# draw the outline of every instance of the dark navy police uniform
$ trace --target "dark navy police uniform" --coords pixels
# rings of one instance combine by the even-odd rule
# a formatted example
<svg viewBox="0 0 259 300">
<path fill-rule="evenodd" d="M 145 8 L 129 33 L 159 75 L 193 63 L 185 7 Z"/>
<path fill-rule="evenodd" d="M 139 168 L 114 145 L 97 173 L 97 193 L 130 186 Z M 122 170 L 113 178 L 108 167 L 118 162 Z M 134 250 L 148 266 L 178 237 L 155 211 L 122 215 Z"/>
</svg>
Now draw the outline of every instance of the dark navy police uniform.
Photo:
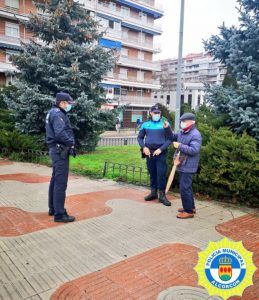
<svg viewBox="0 0 259 300">
<path fill-rule="evenodd" d="M 138 142 L 141 148 L 148 147 L 151 153 L 150 157 L 147 157 L 147 167 L 150 174 L 150 183 L 151 189 L 162 191 L 164 192 L 166 187 L 166 182 L 167 164 L 166 159 L 167 149 L 171 142 L 170 138 L 167 135 L 163 126 L 163 122 L 160 120 L 156 122 L 152 120 L 150 120 L 142 124 L 141 128 L 138 135 Z M 153 156 L 154 151 L 158 149 L 162 149 L 162 153 L 157 156 Z"/>
<path fill-rule="evenodd" d="M 69 168 L 69 154 L 65 158 L 61 156 L 59 149 L 58 151 L 57 145 L 63 145 L 61 146 L 71 147 L 75 145 L 75 140 L 71 124 L 67 115 L 66 111 L 56 105 L 54 105 L 50 110 L 47 115 L 46 120 L 46 139 L 49 149 L 50 156 L 52 161 L 53 169 L 52 177 L 50 182 L 49 191 L 49 210 L 54 212 L 55 216 L 63 215 L 66 212 L 64 207 L 65 203 L 66 191 L 68 178 Z"/>
</svg>

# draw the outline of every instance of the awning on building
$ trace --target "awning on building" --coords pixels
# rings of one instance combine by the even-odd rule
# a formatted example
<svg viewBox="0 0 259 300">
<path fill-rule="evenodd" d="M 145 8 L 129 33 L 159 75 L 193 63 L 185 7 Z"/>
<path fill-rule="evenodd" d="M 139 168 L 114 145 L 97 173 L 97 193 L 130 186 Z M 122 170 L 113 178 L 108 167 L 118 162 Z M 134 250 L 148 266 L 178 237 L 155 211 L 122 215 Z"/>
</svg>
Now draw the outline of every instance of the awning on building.
<svg viewBox="0 0 259 300">
<path fill-rule="evenodd" d="M 104 88 L 119 88 L 122 86 L 114 84 L 100 83 L 99 85 Z"/>
<path fill-rule="evenodd" d="M 108 48 L 113 49 L 115 48 L 120 50 L 122 46 L 122 43 L 118 41 L 115 41 L 107 39 L 101 38 L 99 41 L 99 46 L 100 44 L 103 48 L 104 47 Z"/>
<path fill-rule="evenodd" d="M 1 42 L 0 43 L 0 48 L 5 49 L 16 50 L 21 51 L 22 49 L 22 47 L 18 45 L 9 44 Z"/>
</svg>

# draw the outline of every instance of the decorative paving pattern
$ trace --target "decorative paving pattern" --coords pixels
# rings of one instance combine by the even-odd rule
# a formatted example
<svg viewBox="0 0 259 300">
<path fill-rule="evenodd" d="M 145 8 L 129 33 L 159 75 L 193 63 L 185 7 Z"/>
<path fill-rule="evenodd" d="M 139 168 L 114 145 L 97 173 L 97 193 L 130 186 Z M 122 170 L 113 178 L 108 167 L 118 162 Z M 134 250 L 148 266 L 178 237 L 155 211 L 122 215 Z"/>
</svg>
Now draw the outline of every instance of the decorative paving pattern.
<svg viewBox="0 0 259 300">
<path fill-rule="evenodd" d="M 100 271 L 90 274 L 69 282 L 63 285 L 52 295 L 51 300 L 77 300 L 82 299 L 93 300 L 114 299 L 118 300 L 135 299 L 155 299 L 160 292 L 174 285 L 181 285 L 196 286 L 198 278 L 196 273 L 193 269 L 198 259 L 198 248 L 192 246 L 181 244 L 168 244 L 151 250 L 131 258 L 115 264 Z"/>
<path fill-rule="evenodd" d="M 12 165 L 14 163 L 6 159 L 0 159 L 0 166 L 8 165 Z"/>
<path fill-rule="evenodd" d="M 232 239 L 236 241 L 242 241 L 245 248 L 250 251 L 254 252 L 253 259 L 254 263 L 258 269 L 256 271 L 253 278 L 254 285 L 247 288 L 244 292 L 242 298 L 238 297 L 232 297 L 228 300 L 236 300 L 240 299 L 251 300 L 259 300 L 259 214 L 249 214 L 244 216 L 243 216 L 216 226 L 217 231 L 227 237 Z"/>
<path fill-rule="evenodd" d="M 213 296 L 209 296 L 205 289 L 191 287 L 185 286 L 179 286 L 177 287 L 173 287 L 166 290 L 160 293 L 157 299 L 158 300 L 222 300 L 222 298 L 217 297 Z"/>
<path fill-rule="evenodd" d="M 49 182 L 50 180 L 50 176 L 44 176 L 32 173 L 18 173 L 14 174 L 4 174 L 0 175 L 0 181 L 8 181 L 6 180 L 19 181 L 25 183 L 42 183 Z"/>
<path fill-rule="evenodd" d="M 115 190 L 111 190 L 77 195 L 67 197 L 66 202 L 66 207 L 70 214 L 76 217 L 77 222 L 78 221 L 105 215 L 112 213 L 112 209 L 106 205 L 107 201 L 112 199 L 121 198 L 126 195 L 128 199 L 144 202 L 143 198 L 145 194 L 143 191 L 132 189 L 119 189 Z M 51 217 L 46 213 L 27 212 L 17 208 L 11 207 L 0 207 L 0 236 L 16 236 L 49 228 L 64 225 L 63 223 L 57 223 L 53 222 L 53 217 Z M 152 201 L 153 204 L 158 204 L 158 201 Z"/>
<path fill-rule="evenodd" d="M 69 181 L 67 203 L 69 213 L 74 214 L 80 222 L 65 225 L 54 223 L 46 213 L 47 205 L 48 182 L 31 184 L 17 181 L 0 181 L 0 230 L 3 230 L 3 235 L 7 234 L 9 229 L 10 236 L 0 237 L 0 299 L 8 300 L 33 299 L 48 300 L 61 289 L 57 299 L 79 299 L 80 295 L 82 300 L 93 299 L 112 300 L 123 299 L 156 299 L 160 292 L 172 287 L 192 286 L 192 290 L 197 288 L 197 276 L 193 268 L 197 261 L 197 251 L 206 247 L 209 241 L 217 241 L 223 237 L 215 228 L 216 225 L 247 214 L 250 210 L 210 201 L 197 201 L 198 212 L 194 219 L 180 220 L 175 217 L 182 201 L 175 198 L 172 207 L 166 207 L 156 202 L 146 203 L 143 198 L 147 190 L 106 180 L 92 180 L 78 175 L 76 179 Z M 51 169 L 45 166 L 15 162 L 11 165 L 1 165 L 0 175 L 11 174 L 31 173 L 50 178 Z M 242 299 L 249 300 L 258 300 L 257 291 L 251 287 Z M 246 234 L 250 235 L 251 239 L 258 241 L 257 230 L 252 228 L 241 238 L 245 240 Z M 217 229 L 229 231 L 225 235 L 230 234 L 231 222 L 226 226 Z M 240 235 L 248 228 L 243 226 Z M 254 219 L 248 222 L 250 227 Z M 236 234 L 236 229 L 231 232 Z"/>
</svg>

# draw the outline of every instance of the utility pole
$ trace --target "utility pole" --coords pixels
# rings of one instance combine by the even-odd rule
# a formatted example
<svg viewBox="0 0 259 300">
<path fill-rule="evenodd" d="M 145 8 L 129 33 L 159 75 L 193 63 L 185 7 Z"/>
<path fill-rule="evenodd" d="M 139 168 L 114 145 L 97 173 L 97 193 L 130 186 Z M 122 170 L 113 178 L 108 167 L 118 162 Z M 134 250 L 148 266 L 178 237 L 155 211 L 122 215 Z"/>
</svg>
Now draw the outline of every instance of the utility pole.
<svg viewBox="0 0 259 300">
<path fill-rule="evenodd" d="M 179 130 L 180 117 L 181 101 L 181 87 L 182 67 L 182 60 L 183 44 L 183 40 L 184 20 L 184 10 L 185 0 L 181 0 L 181 5 L 180 22 L 179 39 L 178 58 L 177 80 L 176 102 L 175 119 L 175 132 L 178 132 Z"/>
</svg>

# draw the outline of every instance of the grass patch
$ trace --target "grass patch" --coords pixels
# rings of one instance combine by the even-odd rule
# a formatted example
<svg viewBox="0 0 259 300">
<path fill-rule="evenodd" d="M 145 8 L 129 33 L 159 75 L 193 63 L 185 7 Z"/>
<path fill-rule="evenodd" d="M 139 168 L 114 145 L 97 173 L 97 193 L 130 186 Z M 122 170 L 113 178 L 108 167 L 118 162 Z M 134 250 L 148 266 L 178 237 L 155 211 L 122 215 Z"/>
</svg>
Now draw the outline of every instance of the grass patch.
<svg viewBox="0 0 259 300">
<path fill-rule="evenodd" d="M 77 173 L 89 176 L 96 178 L 103 178 L 103 173 L 104 163 L 107 162 L 131 166 L 127 169 L 123 166 L 116 165 L 115 168 L 109 168 L 107 173 L 105 177 L 116 180 L 124 181 L 129 182 L 136 182 L 146 180 L 147 176 L 144 174 L 142 174 L 143 178 L 139 178 L 139 167 L 146 169 L 146 165 L 145 160 L 142 159 L 140 153 L 139 146 L 133 145 L 123 146 L 99 147 L 95 151 L 87 154 L 82 155 L 78 155 L 75 159 L 71 158 L 70 161 L 70 170 Z M 135 170 L 132 166 L 136 166 Z"/>
</svg>

